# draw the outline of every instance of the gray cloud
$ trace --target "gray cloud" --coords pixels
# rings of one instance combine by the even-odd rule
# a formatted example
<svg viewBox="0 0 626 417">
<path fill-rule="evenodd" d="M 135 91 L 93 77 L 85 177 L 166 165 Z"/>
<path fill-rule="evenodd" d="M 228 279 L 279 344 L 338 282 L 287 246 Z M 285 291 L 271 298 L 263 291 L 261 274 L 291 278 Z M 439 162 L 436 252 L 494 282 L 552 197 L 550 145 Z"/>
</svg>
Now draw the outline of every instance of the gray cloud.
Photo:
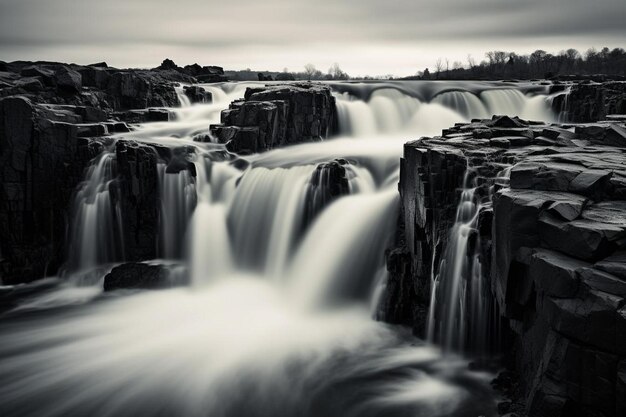
<svg viewBox="0 0 626 417">
<path fill-rule="evenodd" d="M 248 57 L 251 66 L 264 64 L 268 68 L 281 68 L 293 56 L 306 62 L 316 57 L 324 61 L 323 51 L 329 56 L 350 59 L 347 64 L 367 58 L 367 47 L 383 57 L 386 46 L 390 55 L 413 52 L 429 59 L 439 51 L 442 56 L 461 54 L 461 44 L 470 53 L 509 46 L 524 49 L 558 47 L 616 46 L 626 38 L 626 5 L 623 0 L 598 0 L 592 3 L 587 0 L 329 0 L 304 1 L 300 0 L 238 0 L 234 2 L 197 0 L 158 1 L 151 0 L 0 0 L 0 59 L 39 58 L 34 54 L 43 54 L 50 59 L 91 61 L 110 58 L 122 65 L 157 64 L 151 61 L 167 52 L 181 57 L 198 56 L 217 64 L 241 65 Z M 400 56 L 389 62 L 388 72 L 394 72 Z M 363 50 L 357 58 L 356 50 Z"/>
</svg>

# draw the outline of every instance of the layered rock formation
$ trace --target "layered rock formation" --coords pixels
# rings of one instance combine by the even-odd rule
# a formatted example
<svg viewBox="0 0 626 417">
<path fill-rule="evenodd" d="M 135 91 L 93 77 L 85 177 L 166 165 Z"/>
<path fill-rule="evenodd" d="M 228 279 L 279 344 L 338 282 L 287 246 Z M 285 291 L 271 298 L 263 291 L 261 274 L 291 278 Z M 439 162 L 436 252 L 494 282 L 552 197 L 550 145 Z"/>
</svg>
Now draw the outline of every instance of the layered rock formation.
<svg viewBox="0 0 626 417">
<path fill-rule="evenodd" d="M 175 87 L 178 82 L 197 82 L 193 74 L 214 74 L 219 69 L 192 66 L 182 70 L 163 68 L 152 70 L 118 70 L 103 63 L 84 66 L 45 62 L 0 62 L 0 211 L 0 281 L 5 284 L 30 281 L 55 273 L 67 258 L 66 253 L 72 215 L 72 196 L 91 160 L 115 142 L 107 136 L 131 131 L 127 123 L 170 120 L 169 110 L 162 108 L 179 105 Z M 110 185 L 114 202 L 122 207 L 124 258 L 131 261 L 155 258 L 159 218 L 157 161 L 170 161 L 173 152 L 167 148 L 120 140 L 115 147 L 118 180 Z M 195 85 L 185 91 L 192 101 L 210 101 L 210 94 Z"/>
<path fill-rule="evenodd" d="M 402 209 L 397 245 L 387 255 L 390 276 L 385 318 L 389 321 L 411 324 L 422 336 L 428 309 L 431 277 L 437 275 L 441 256 L 447 243 L 449 227 L 453 224 L 464 176 L 469 169 L 477 175 L 478 193 L 484 201 L 475 233 L 481 237 L 481 260 L 491 287 L 491 294 L 511 334 L 514 367 L 520 375 L 528 413 L 532 416 L 620 416 L 625 414 L 626 320 L 626 133 L 624 124 L 618 121 L 574 126 L 551 126 L 505 117 L 496 117 L 492 120 L 477 120 L 445 130 L 441 137 L 427 138 L 405 144 L 399 185 Z"/>
<path fill-rule="evenodd" d="M 122 70 L 109 67 L 105 63 L 85 66 L 47 62 L 25 62 L 20 61 L 8 63 L 0 62 L 0 97 L 22 95 L 37 103 L 64 104 L 96 109 L 101 112 L 100 117 L 109 115 L 115 111 L 122 111 L 132 109 L 144 109 L 150 107 L 170 107 L 178 105 L 178 99 L 173 86 L 180 82 L 193 83 L 197 81 L 194 77 L 174 70 Z"/>
<path fill-rule="evenodd" d="M 38 105 L 26 98 L 17 96 L 0 99 L 0 207 L 1 263 L 2 281 L 7 284 L 40 278 L 57 269 L 64 258 L 64 243 L 67 230 L 67 219 L 74 189 L 82 179 L 84 169 L 92 158 L 104 149 L 101 141 L 93 141 L 85 137 L 93 126 L 80 123 L 85 120 L 81 115 L 62 107 Z"/>
<path fill-rule="evenodd" d="M 300 83 L 296 84 L 276 84 L 260 87 L 248 88 L 243 100 L 233 102 L 228 110 L 223 111 L 221 117 L 222 124 L 211 126 L 211 133 L 221 143 L 225 143 L 229 151 L 241 154 L 255 153 L 281 146 L 309 141 L 317 141 L 329 136 L 336 124 L 336 113 L 335 100 L 329 87 L 311 83 Z"/>
<path fill-rule="evenodd" d="M 581 123 L 587 123 L 605 119 L 608 115 L 621 114 L 626 114 L 626 82 L 620 81 L 612 81 L 600 83 L 574 83 L 568 93 L 556 96 L 553 102 L 553 106 L 555 110 L 562 114 L 562 118 L 568 122 Z"/>
</svg>

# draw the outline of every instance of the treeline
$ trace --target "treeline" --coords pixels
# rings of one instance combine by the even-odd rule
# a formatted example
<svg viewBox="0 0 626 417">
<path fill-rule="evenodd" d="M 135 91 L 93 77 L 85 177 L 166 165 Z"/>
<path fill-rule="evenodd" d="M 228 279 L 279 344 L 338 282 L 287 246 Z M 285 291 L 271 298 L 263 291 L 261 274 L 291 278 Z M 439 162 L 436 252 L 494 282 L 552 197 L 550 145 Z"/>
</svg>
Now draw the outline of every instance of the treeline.
<svg viewBox="0 0 626 417">
<path fill-rule="evenodd" d="M 483 79 L 487 80 L 508 79 L 528 79 L 551 78 L 570 75 L 587 76 L 602 74 L 617 78 L 626 77 L 626 51 L 622 48 L 610 49 L 606 47 L 599 51 L 593 48 L 581 53 L 575 49 L 564 50 L 555 55 L 539 49 L 528 55 L 519 55 L 515 52 L 493 51 L 485 53 L 485 59 L 478 63 L 469 55 L 465 63 L 458 61 L 451 62 L 447 59 L 441 58 L 437 60 L 433 69 L 427 68 L 413 76 L 404 79 L 433 79 L 450 80 Z"/>
<path fill-rule="evenodd" d="M 237 71 L 226 71 L 225 74 L 230 80 L 243 81 L 251 81 L 255 80 L 264 81 L 293 81 L 316 80 L 348 80 L 352 78 L 338 66 L 335 62 L 325 73 L 318 69 L 311 63 L 305 65 L 303 71 L 290 72 L 286 67 L 282 72 L 270 71 L 255 71 L 248 69 Z"/>
</svg>

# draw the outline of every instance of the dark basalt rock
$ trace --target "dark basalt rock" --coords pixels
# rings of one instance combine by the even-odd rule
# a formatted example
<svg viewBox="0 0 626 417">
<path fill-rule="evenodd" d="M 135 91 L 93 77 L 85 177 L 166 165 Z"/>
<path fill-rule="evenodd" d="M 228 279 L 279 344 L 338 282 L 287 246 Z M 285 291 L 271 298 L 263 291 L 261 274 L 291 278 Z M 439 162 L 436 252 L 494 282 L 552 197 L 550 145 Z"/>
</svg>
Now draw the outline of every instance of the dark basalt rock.
<svg viewBox="0 0 626 417">
<path fill-rule="evenodd" d="M 0 264 L 0 278 L 4 284 L 29 281 L 55 273 L 63 260 L 65 235 L 68 225 L 67 216 L 74 188 L 82 179 L 83 171 L 88 164 L 103 148 L 99 142 L 80 137 L 78 127 L 74 124 L 81 121 L 82 117 L 67 108 L 54 108 L 38 105 L 23 97 L 9 97 L 0 100 L 0 196 L 0 233 L 3 237 L 0 241 L 2 260 Z"/>
<path fill-rule="evenodd" d="M 153 146 L 147 145 L 132 141 L 117 141 L 116 146 L 117 166 L 120 179 L 119 196 L 123 215 L 124 245 L 127 260 L 135 261 L 156 258 L 156 250 L 157 234 L 159 229 L 158 196 L 158 184 L 157 163 L 159 159 L 158 153 Z"/>
<path fill-rule="evenodd" d="M 0 282 L 4 284 L 27 282 L 57 273 L 66 256 L 71 204 L 76 187 L 84 178 L 84 172 L 91 160 L 114 142 L 108 135 L 130 131 L 126 122 L 133 123 L 170 120 L 170 112 L 162 107 L 178 106 L 178 100 L 174 87 L 179 83 L 196 83 L 197 79 L 176 69 L 142 70 L 119 70 L 102 63 L 88 66 L 50 62 L 33 62 L 18 61 L 0 64 L 0 213 Z M 158 179 L 156 165 L 162 159 L 173 167 L 177 164 L 156 145 L 146 145 L 119 140 L 115 148 L 119 178 L 111 188 L 112 199 L 122 207 L 125 251 L 128 260 L 142 260 L 155 258 L 158 223 Z M 199 68 L 199 72 L 215 72 L 211 69 Z M 196 166 L 185 164 L 185 168 L 190 170 Z"/>
<path fill-rule="evenodd" d="M 350 193 L 350 187 L 349 182 L 354 173 L 348 162 L 344 160 L 337 160 L 326 163 L 319 164 L 314 172 L 307 185 L 305 196 L 305 212 L 302 226 L 302 230 L 306 229 L 323 209 L 332 202 L 339 197 Z"/>
<path fill-rule="evenodd" d="M 208 92 L 203 88 L 198 86 L 185 86 L 184 89 L 185 95 L 190 99 L 191 103 L 212 103 L 212 93 Z"/>
<path fill-rule="evenodd" d="M 80 73 L 74 70 L 70 69 L 66 67 L 63 67 L 55 72 L 55 78 L 57 87 L 60 91 L 75 94 L 81 91 L 82 87 L 82 77 Z"/>
<path fill-rule="evenodd" d="M 418 334 L 422 334 L 428 308 L 432 265 L 439 266 L 439 258 L 445 249 L 448 230 L 454 223 L 458 194 L 468 165 L 483 187 L 491 185 L 492 207 L 484 211 L 478 226 L 484 248 L 480 251 L 486 265 L 491 265 L 488 274 L 494 299 L 510 331 L 512 365 L 520 376 L 521 397 L 526 400 L 526 412 L 531 416 L 576 415 L 614 417 L 623 415 L 626 408 L 623 366 L 626 359 L 626 206 L 624 194 L 626 171 L 626 151 L 622 133 L 626 127 L 621 119 L 574 127 L 537 125 L 513 118 L 495 117 L 445 129 L 442 137 L 426 138 L 405 144 L 400 177 L 401 215 L 397 244 L 386 254 L 389 277 L 383 318 L 389 322 L 410 324 Z M 497 170 L 509 166 L 510 180 L 497 175 Z M 505 401 L 501 411 L 510 411 Z"/>
<path fill-rule="evenodd" d="M 114 268 L 104 277 L 104 292 L 122 289 L 160 289 L 183 285 L 187 283 L 186 274 L 180 274 L 181 266 L 171 265 L 150 264 L 142 263 L 125 263 Z"/>
<path fill-rule="evenodd" d="M 567 97 L 564 95 L 553 103 L 556 110 L 565 114 L 568 122 L 581 123 L 587 123 L 605 119 L 607 115 L 616 114 L 626 114 L 626 82 L 620 81 L 612 81 L 614 82 L 592 83 L 576 83 L 572 85 L 571 91 Z"/>
<path fill-rule="evenodd" d="M 222 112 L 220 125 L 211 125 L 211 133 L 221 143 L 226 143 L 229 151 L 242 154 L 258 152 L 290 144 L 322 140 L 330 135 L 336 122 L 336 114 L 335 101 L 331 94 L 329 87 L 317 84 L 279 84 L 247 89 L 243 100 L 233 102 L 228 110 Z"/>
<path fill-rule="evenodd" d="M 115 111 L 134 109 L 144 109 L 148 107 L 173 107 L 179 104 L 174 88 L 177 83 L 194 83 L 198 80 L 181 69 L 130 70 L 121 70 L 98 64 L 87 66 L 71 65 L 49 62 L 18 62 L 5 63 L 6 72 L 0 78 L 0 97 L 24 94 L 34 103 L 63 104 L 96 107 L 110 114 Z"/>
</svg>

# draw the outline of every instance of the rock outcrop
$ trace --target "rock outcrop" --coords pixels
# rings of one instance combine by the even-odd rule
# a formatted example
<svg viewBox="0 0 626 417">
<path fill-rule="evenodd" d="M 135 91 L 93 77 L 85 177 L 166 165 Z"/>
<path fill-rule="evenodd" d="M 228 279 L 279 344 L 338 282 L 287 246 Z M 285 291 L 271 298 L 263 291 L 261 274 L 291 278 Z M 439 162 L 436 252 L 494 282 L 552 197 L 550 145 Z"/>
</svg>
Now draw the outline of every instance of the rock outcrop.
<svg viewBox="0 0 626 417">
<path fill-rule="evenodd" d="M 184 93 L 189 99 L 191 103 L 211 103 L 213 99 L 211 92 L 207 92 L 204 88 L 197 86 L 184 86 Z"/>
<path fill-rule="evenodd" d="M 68 224 L 68 214 L 72 194 L 77 184 L 82 180 L 83 172 L 89 161 L 103 149 L 102 142 L 88 138 L 92 126 L 104 126 L 83 124 L 84 116 L 61 106 L 47 106 L 35 104 L 25 97 L 18 96 L 0 99 L 0 211 L 1 259 L 0 270 L 2 282 L 6 284 L 33 280 L 55 272 L 63 260 L 64 243 Z"/>
<path fill-rule="evenodd" d="M 336 123 L 336 113 L 335 100 L 329 87 L 318 84 L 306 83 L 296 84 L 276 84 L 260 87 L 248 88 L 243 100 L 233 102 L 228 110 L 222 111 L 221 124 L 211 126 L 211 134 L 221 143 L 225 143 L 228 150 L 235 153 L 244 154 L 260 152 L 281 146 L 298 143 L 322 140 L 331 134 Z"/>
<path fill-rule="evenodd" d="M 333 161 L 319 164 L 316 168 L 307 185 L 304 204 L 305 208 L 303 222 L 301 226 L 303 231 L 311 225 L 318 214 L 322 212 L 324 208 L 339 197 L 350 193 L 350 180 L 354 177 L 354 173 L 348 161 L 344 159 L 338 159 Z"/>
<path fill-rule="evenodd" d="M 165 108 L 179 105 L 175 87 L 179 82 L 196 83 L 199 76 L 220 75 L 220 67 L 189 66 L 182 69 L 165 64 L 154 70 L 119 70 L 102 63 L 85 66 L 47 62 L 0 62 L 0 236 L 0 283 L 7 284 L 26 282 L 56 273 L 65 260 L 72 216 L 73 195 L 91 161 L 107 147 L 115 146 L 117 180 L 109 185 L 114 204 L 119 204 L 123 213 L 122 219 L 124 260 L 137 261 L 155 258 L 158 238 L 159 206 L 157 162 L 170 163 L 172 150 L 155 145 L 147 145 L 108 136 L 131 131 L 127 124 L 169 120 L 170 112 Z M 185 91 L 192 101 L 210 102 L 211 94 L 197 86 L 191 86 Z"/>
<path fill-rule="evenodd" d="M 48 62 L 18 62 L 2 63 L 0 74 L 0 97 L 19 95 L 25 96 L 35 103 L 62 104 L 80 106 L 101 110 L 110 116 L 112 112 L 134 109 L 144 109 L 150 107 L 176 107 L 179 103 L 174 87 L 178 82 L 193 83 L 198 81 L 192 76 L 173 70 L 121 70 L 101 64 L 86 66 Z"/>
<path fill-rule="evenodd" d="M 387 321 L 411 324 L 417 333 L 423 334 L 429 301 L 431 275 L 436 274 L 459 199 L 459 190 L 469 167 L 478 177 L 479 191 L 493 203 L 483 205 L 476 232 L 481 236 L 481 252 L 492 296 L 509 331 L 514 366 L 521 379 L 528 415 L 533 416 L 575 415 L 615 417 L 625 414 L 624 375 L 626 360 L 626 135 L 624 123 L 618 121 L 571 126 L 554 126 L 505 117 L 495 117 L 491 120 L 477 120 L 445 130 L 441 137 L 425 138 L 406 144 L 401 167 L 400 189 L 402 209 L 397 245 L 386 254 L 390 276 L 385 316 Z"/>
<path fill-rule="evenodd" d="M 591 82 L 585 83 L 576 83 L 572 84 L 570 91 L 556 96 L 553 101 L 553 108 L 561 114 L 563 119 L 569 122 L 578 123 L 587 123 L 601 120 L 605 120 L 607 116 L 617 114 L 626 114 L 626 82 L 622 81 L 612 81 L 600 83 Z"/>
<path fill-rule="evenodd" d="M 193 77 L 199 82 L 208 83 L 221 82 L 228 81 L 228 79 L 224 74 L 223 68 L 218 66 L 201 66 L 196 63 L 192 65 L 186 65 L 183 69 L 177 65 L 170 59 L 165 59 L 159 67 L 152 69 L 155 71 L 176 72 L 176 73 L 188 76 Z"/>
</svg>

